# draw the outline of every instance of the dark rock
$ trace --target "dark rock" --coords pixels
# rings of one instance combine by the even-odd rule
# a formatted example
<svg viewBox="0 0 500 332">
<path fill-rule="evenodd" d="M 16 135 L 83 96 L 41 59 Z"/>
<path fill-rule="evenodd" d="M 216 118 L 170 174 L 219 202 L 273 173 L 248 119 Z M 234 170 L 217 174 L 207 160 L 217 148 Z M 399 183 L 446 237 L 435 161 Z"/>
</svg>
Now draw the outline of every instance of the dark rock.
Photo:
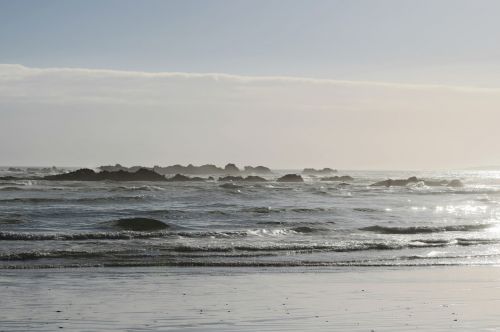
<svg viewBox="0 0 500 332">
<path fill-rule="evenodd" d="M 7 170 L 10 172 L 21 172 L 24 171 L 20 168 L 13 167 L 9 167 Z"/>
<path fill-rule="evenodd" d="M 328 177 L 324 177 L 319 180 L 323 181 L 337 181 L 341 182 L 352 181 L 355 179 L 350 176 L 346 175 L 342 176 L 338 176 Z"/>
<path fill-rule="evenodd" d="M 141 168 L 134 173 L 124 171 L 110 172 L 104 171 L 96 174 L 100 180 L 125 181 L 166 181 L 165 177 L 151 170 L 145 168 Z"/>
<path fill-rule="evenodd" d="M 180 174 L 176 174 L 176 175 L 172 177 L 167 179 L 167 181 L 173 182 L 192 181 L 203 181 L 208 180 L 200 177 L 190 177 Z"/>
<path fill-rule="evenodd" d="M 87 168 L 83 168 L 75 171 L 56 175 L 45 176 L 44 179 L 46 180 L 69 181 L 97 181 L 97 174 L 99 174 L 92 170 Z"/>
<path fill-rule="evenodd" d="M 109 165 L 105 166 L 101 166 L 97 168 L 102 171 L 114 172 L 122 170 L 123 171 L 129 171 L 129 169 L 128 168 L 123 166 L 120 164 L 116 164 L 113 166 Z"/>
<path fill-rule="evenodd" d="M 161 221 L 154 219 L 146 218 L 142 218 L 129 218 L 119 219 L 111 222 L 112 226 L 119 228 L 123 230 L 134 231 L 152 231 L 165 229 L 169 227 L 169 226 Z"/>
<path fill-rule="evenodd" d="M 303 182 L 303 178 L 299 175 L 295 174 L 287 174 L 277 179 L 277 182 Z"/>
<path fill-rule="evenodd" d="M 460 180 L 453 180 L 449 181 L 445 180 L 429 180 L 419 179 L 414 176 L 407 179 L 399 179 L 395 180 L 391 179 L 380 181 L 373 184 L 370 186 L 384 186 L 388 187 L 393 186 L 405 186 L 409 184 L 421 182 L 425 185 L 430 186 L 441 186 L 460 187 L 464 186 Z"/>
<path fill-rule="evenodd" d="M 245 173 L 256 174 L 272 174 L 272 170 L 267 167 L 261 166 L 251 167 L 253 166 L 246 166 L 244 167 L 244 171 Z"/>
<path fill-rule="evenodd" d="M 330 168 L 326 168 L 315 170 L 317 169 L 311 168 L 305 168 L 302 173 L 302 174 L 307 175 L 325 175 L 333 173 L 337 173 L 337 170 L 335 170 Z"/>
<path fill-rule="evenodd" d="M 459 180 L 457 179 L 453 179 L 455 180 L 451 180 L 447 185 L 447 186 L 452 187 L 463 187 L 463 183 Z"/>
<path fill-rule="evenodd" d="M 239 176 L 224 176 L 226 177 L 221 177 L 217 180 L 219 181 L 234 182 L 266 182 L 267 180 L 261 177 L 257 176 L 249 176 L 245 177 Z"/>
<path fill-rule="evenodd" d="M 115 181 L 166 181 L 165 177 L 151 170 L 142 168 L 133 173 L 121 170 L 115 172 L 105 171 L 99 172 L 97 173 L 90 169 L 81 169 L 72 172 L 55 175 L 46 176 L 42 179 L 48 180 L 61 181 L 102 181 L 106 180 Z"/>
<path fill-rule="evenodd" d="M 249 182 L 266 182 L 267 180 L 261 177 L 257 176 L 248 176 L 242 181 Z"/>
<path fill-rule="evenodd" d="M 235 166 L 237 165 L 230 163 L 224 167 L 225 172 L 228 174 L 236 174 L 240 172 L 239 168 Z"/>
<path fill-rule="evenodd" d="M 233 175 L 246 173 L 247 174 L 268 174 L 272 173 L 270 169 L 266 167 L 262 166 L 253 167 L 251 166 L 246 166 L 244 170 L 240 170 L 235 164 L 229 163 L 224 168 L 218 167 L 214 165 L 208 164 L 200 166 L 195 166 L 191 164 L 184 166 L 178 164 L 176 165 L 164 167 L 156 166 L 153 167 L 153 170 L 158 173 L 163 175 L 172 174 L 199 175 L 205 174 L 218 175 Z"/>
</svg>

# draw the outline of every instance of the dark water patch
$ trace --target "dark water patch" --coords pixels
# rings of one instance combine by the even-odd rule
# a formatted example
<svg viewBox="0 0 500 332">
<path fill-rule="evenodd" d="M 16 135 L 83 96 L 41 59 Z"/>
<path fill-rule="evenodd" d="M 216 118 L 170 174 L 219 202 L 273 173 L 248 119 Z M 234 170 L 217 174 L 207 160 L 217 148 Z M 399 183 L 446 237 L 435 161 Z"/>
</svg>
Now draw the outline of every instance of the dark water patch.
<svg viewBox="0 0 500 332">
<path fill-rule="evenodd" d="M 252 207 L 248 208 L 242 209 L 242 212 L 246 212 L 262 214 L 279 213 L 286 211 L 285 209 L 281 208 L 261 207 Z"/>
<path fill-rule="evenodd" d="M 0 225 L 10 225 L 23 224 L 25 221 L 21 219 L 17 218 L 11 218 L 7 217 L 7 218 L 0 217 Z"/>
<path fill-rule="evenodd" d="M 220 188 L 229 189 L 239 189 L 245 187 L 241 185 L 237 185 L 232 183 L 226 183 L 219 185 Z"/>
<path fill-rule="evenodd" d="M 493 224 L 481 224 L 459 225 L 435 226 L 423 226 L 401 227 L 395 227 L 381 226 L 377 225 L 368 227 L 360 228 L 360 230 L 373 232 L 381 234 L 423 234 L 428 233 L 451 232 L 465 232 L 483 230 L 489 228 L 493 226 Z"/>
<path fill-rule="evenodd" d="M 0 191 L 17 191 L 24 190 L 24 188 L 23 187 L 13 186 L 7 186 L 3 187 L 0 187 Z"/>
<path fill-rule="evenodd" d="M 332 194 L 327 191 L 323 190 L 312 190 L 311 193 L 316 195 L 325 196 L 331 196 Z"/>
<path fill-rule="evenodd" d="M 219 215 L 223 216 L 230 215 L 230 212 L 229 211 L 215 210 L 211 210 L 207 212 L 208 214 L 215 215 Z"/>
<path fill-rule="evenodd" d="M 22 260 L 20 261 L 29 260 L 35 260 L 45 258 L 88 258 L 103 257 L 110 254 L 116 252 L 96 252 L 76 251 L 57 250 L 53 251 L 35 251 L 6 254 L 0 255 L 0 260 L 6 261 L 13 260 Z"/>
<path fill-rule="evenodd" d="M 25 192 L 29 191 L 32 192 L 40 192 L 53 191 L 57 190 L 59 191 L 67 189 L 63 187 L 46 187 L 48 186 L 40 187 L 36 187 L 25 185 L 14 184 L 12 185 L 7 186 L 3 187 L 0 187 L 0 191 L 21 191 Z"/>
<path fill-rule="evenodd" d="M 161 230 L 169 228 L 169 226 L 163 222 L 158 220 L 149 218 L 136 217 L 134 218 L 126 218 L 110 221 L 112 222 L 107 223 L 112 226 L 123 230 L 139 232 L 146 232 L 150 231 Z"/>
<path fill-rule="evenodd" d="M 282 225 L 286 224 L 282 221 L 259 221 L 257 222 L 256 223 L 256 224 L 261 225 L 265 225 L 274 226 Z"/>
<path fill-rule="evenodd" d="M 331 211 L 331 209 L 323 208 L 317 207 L 319 208 L 293 208 L 289 210 L 296 213 L 307 213 L 322 212 Z"/>
<path fill-rule="evenodd" d="M 29 198 L 14 198 L 0 199 L 0 203 L 46 203 L 61 202 L 66 201 L 69 199 L 61 198 L 49 198 L 35 197 L 31 197 Z"/>
<path fill-rule="evenodd" d="M 127 231 L 123 232 L 99 232 L 77 233 L 72 233 L 68 234 L 64 233 L 40 233 L 18 232 L 0 232 L 0 241 L 71 241 L 94 240 L 122 240 L 137 239 L 158 238 L 172 235 L 162 232 L 132 232 Z"/>
<path fill-rule="evenodd" d="M 450 243 L 450 241 L 445 239 L 415 239 L 417 240 L 412 240 L 411 243 L 420 243 L 436 245 L 446 245 Z"/>
<path fill-rule="evenodd" d="M 365 208 L 359 207 L 361 208 L 353 208 L 353 211 L 367 213 L 377 213 L 384 212 L 384 210 L 377 209 L 373 208 Z"/>
<path fill-rule="evenodd" d="M 466 246 L 481 245 L 496 244 L 500 243 L 500 239 L 477 239 L 457 238 L 456 240 L 456 244 L 460 246 Z"/>
<path fill-rule="evenodd" d="M 263 207 L 252 207 L 248 208 L 245 208 L 240 211 L 245 212 L 264 214 L 279 213 L 287 212 L 300 213 L 317 213 L 322 212 L 331 211 L 331 209 L 323 208 L 319 207 L 315 208 L 283 208 Z"/>
<path fill-rule="evenodd" d="M 311 233 L 315 233 L 326 232 L 329 230 L 325 228 L 306 226 L 299 226 L 291 229 L 293 231 L 299 233 L 306 233 L 304 234 Z"/>
</svg>

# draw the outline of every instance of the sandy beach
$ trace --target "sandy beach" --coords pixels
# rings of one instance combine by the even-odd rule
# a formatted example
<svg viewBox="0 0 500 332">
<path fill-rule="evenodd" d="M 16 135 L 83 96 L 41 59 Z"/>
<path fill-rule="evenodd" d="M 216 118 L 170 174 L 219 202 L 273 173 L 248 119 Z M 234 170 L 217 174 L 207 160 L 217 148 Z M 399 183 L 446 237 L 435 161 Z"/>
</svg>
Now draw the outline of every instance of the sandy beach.
<svg viewBox="0 0 500 332">
<path fill-rule="evenodd" d="M 397 268 L 386 270 L 375 268 L 313 270 L 239 269 L 160 268 L 40 270 L 3 271 L 0 275 L 0 331 L 52 331 L 60 329 L 75 331 L 117 330 L 138 331 L 333 331 L 401 331 L 406 330 L 443 331 L 447 330 L 486 331 L 496 330 L 500 325 L 498 310 L 500 298 L 500 267 L 433 267 L 429 268 Z"/>
</svg>

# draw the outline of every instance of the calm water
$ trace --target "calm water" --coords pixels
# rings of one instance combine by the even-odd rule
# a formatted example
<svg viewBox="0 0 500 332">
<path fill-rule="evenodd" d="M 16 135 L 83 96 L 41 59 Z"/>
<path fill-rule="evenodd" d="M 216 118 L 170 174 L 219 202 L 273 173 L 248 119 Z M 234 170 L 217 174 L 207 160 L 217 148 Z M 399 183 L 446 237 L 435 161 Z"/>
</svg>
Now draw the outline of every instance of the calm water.
<svg viewBox="0 0 500 332">
<path fill-rule="evenodd" d="M 305 177 L 306 183 L 278 183 L 274 181 L 282 172 L 276 172 L 267 183 L 237 183 L 228 186 L 216 181 L 188 183 L 108 182 L 60 182 L 17 180 L 0 181 L 0 268 L 72 267 L 77 266 L 365 266 L 500 264 L 500 172 L 473 171 L 463 172 L 374 172 L 348 171 L 337 175 L 351 175 L 356 179 L 349 185 L 320 181 L 316 178 Z M 414 175 L 428 179 L 459 179 L 466 185 L 462 188 L 430 187 L 420 184 L 403 187 L 370 187 L 370 183 L 388 178 L 406 178 Z M 165 223 L 170 227 L 160 231 L 132 232 L 117 228 L 113 221 L 133 217 L 151 218 Z M 0 175 L 13 175 L 4 169 Z"/>
</svg>

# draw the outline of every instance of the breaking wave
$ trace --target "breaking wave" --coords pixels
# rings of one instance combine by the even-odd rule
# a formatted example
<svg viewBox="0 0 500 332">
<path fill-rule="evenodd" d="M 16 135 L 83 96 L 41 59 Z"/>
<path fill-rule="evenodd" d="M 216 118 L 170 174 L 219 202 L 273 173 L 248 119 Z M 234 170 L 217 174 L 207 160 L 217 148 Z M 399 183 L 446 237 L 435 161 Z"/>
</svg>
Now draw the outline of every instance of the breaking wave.
<svg viewBox="0 0 500 332">
<path fill-rule="evenodd" d="M 422 226 L 400 227 L 396 227 L 380 226 L 378 225 L 360 228 L 360 230 L 373 232 L 381 234 L 422 234 L 429 233 L 452 232 L 463 232 L 476 231 L 486 229 L 494 226 L 494 224 L 490 223 L 488 224 L 479 224 L 459 225 L 437 226 Z"/>
</svg>

